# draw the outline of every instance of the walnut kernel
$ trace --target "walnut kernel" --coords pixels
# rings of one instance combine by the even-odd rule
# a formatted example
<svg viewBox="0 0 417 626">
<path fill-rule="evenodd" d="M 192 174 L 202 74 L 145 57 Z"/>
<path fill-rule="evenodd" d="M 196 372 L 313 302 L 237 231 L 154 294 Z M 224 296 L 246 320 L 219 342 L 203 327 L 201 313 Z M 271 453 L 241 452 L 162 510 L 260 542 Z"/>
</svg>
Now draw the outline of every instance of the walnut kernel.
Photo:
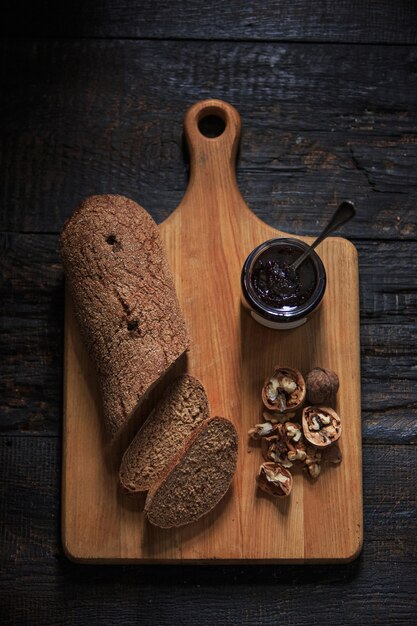
<svg viewBox="0 0 417 626">
<path fill-rule="evenodd" d="M 272 433 L 274 426 L 271 422 L 266 422 L 261 424 L 255 424 L 254 428 L 250 429 L 248 433 L 251 438 L 256 440 L 268 435 Z"/>
</svg>

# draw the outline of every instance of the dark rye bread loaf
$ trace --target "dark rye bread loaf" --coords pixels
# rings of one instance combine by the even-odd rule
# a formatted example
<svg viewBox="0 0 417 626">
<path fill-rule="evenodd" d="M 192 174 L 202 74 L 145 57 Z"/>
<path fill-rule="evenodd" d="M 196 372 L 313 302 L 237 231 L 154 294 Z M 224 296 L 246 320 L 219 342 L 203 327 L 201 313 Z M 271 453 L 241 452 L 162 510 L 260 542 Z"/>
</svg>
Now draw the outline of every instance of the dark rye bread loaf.
<svg viewBox="0 0 417 626">
<path fill-rule="evenodd" d="M 117 434 L 135 411 L 146 393 L 190 345 L 184 319 L 179 306 L 172 277 L 156 224 L 144 209 L 128 198 L 114 195 L 88 197 L 77 209 L 65 225 L 61 237 L 61 250 L 64 268 L 74 304 L 76 316 L 88 349 L 96 365 L 101 389 L 104 417 L 108 432 L 113 436 Z"/>
<path fill-rule="evenodd" d="M 125 492 L 132 494 L 148 490 L 159 478 L 166 467 L 182 448 L 187 438 L 196 428 L 200 424 L 209 417 L 209 404 L 204 387 L 197 379 L 189 375 L 185 374 L 175 379 L 165 392 L 160 401 L 137 434 L 124 454 L 120 468 L 119 475 L 120 484 Z"/>
<path fill-rule="evenodd" d="M 149 521 L 154 525 L 164 528 L 178 527 L 196 521 L 215 507 L 229 489 L 236 468 L 238 449 L 238 438 L 236 430 L 231 422 L 221 417 L 213 417 L 203 422 L 190 436 L 182 449 L 155 485 L 149 490 L 145 505 L 145 512 Z"/>
</svg>

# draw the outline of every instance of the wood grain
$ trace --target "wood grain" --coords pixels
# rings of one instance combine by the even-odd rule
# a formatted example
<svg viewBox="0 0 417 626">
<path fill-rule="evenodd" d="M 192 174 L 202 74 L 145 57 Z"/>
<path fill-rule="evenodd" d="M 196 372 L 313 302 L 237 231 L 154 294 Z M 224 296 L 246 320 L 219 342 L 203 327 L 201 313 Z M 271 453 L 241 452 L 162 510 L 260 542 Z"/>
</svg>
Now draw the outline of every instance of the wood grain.
<svg viewBox="0 0 417 626">
<path fill-rule="evenodd" d="M 410 0 L 395 2 L 383 0 L 371 4 L 341 0 L 336 4 L 330 0 L 322 0 L 312 3 L 307 0 L 267 0 L 249 3 L 236 0 L 218 4 L 214 9 L 212 4 L 199 0 L 155 3 L 151 0 L 141 0 L 139 5 L 128 0 L 116 3 L 109 0 L 64 3 L 59 9 L 52 0 L 34 1 L 28 6 L 8 0 L 3 10 L 4 18 L 1 30 L 3 35 L 22 37 L 84 37 L 178 39 L 231 40 L 326 41 L 404 43 L 416 43 L 415 23 L 417 14 L 415 4 Z"/>
<path fill-rule="evenodd" d="M 413 259 L 417 257 L 416 166 L 416 47 L 404 45 L 416 41 L 416 3 L 411 0 L 373 2 L 285 0 L 249 3 L 238 0 L 213 5 L 197 0 L 175 3 L 126 0 L 52 3 L 48 0 L 28 4 L 6 1 L 2 6 L 1 33 L 13 36 L 0 42 L 1 106 L 0 326 L 1 369 L 0 436 L 0 611 L 3 622 L 12 626 L 101 624 L 122 626 L 134 623 L 242 626 L 395 624 L 414 625 L 417 608 L 415 589 L 417 555 L 416 530 L 417 407 L 415 355 L 417 294 Z M 314 236 L 340 197 L 348 195 L 358 204 L 359 216 L 342 231 L 358 248 L 360 271 L 361 348 L 365 539 L 362 555 L 352 563 L 301 567 L 294 565 L 79 565 L 64 558 L 59 533 L 64 293 L 56 235 L 79 200 L 92 193 L 124 193 L 136 199 L 161 223 L 181 200 L 187 181 L 180 136 L 183 111 L 195 100 L 215 96 L 235 103 L 245 126 L 237 168 L 239 188 L 252 210 L 272 227 Z M 362 41 L 362 46 L 320 42 Z"/>
<path fill-rule="evenodd" d="M 0 414 L 0 432 L 11 435 L 25 433 L 55 437 L 61 437 L 64 303 L 63 273 L 59 255 L 58 236 L 54 234 L 32 234 L 0 233 L 0 246 L 2 263 L 0 270 L 0 313 L 2 320 L 2 331 L 0 335 L 0 350 L 2 354 Z M 412 241 L 357 241 L 360 276 L 362 406 L 363 441 L 367 443 L 415 443 L 417 439 L 416 371 L 414 367 L 417 332 L 413 319 L 417 303 L 417 291 L 414 281 L 414 270 L 408 259 L 417 257 L 417 243 Z M 385 268 L 386 259 L 397 259 L 388 273 Z M 302 220 L 300 229 L 308 228 L 308 220 Z"/>
<path fill-rule="evenodd" d="M 289 232 L 314 235 L 340 199 L 348 197 L 356 202 L 359 215 L 342 231 L 350 240 L 417 240 L 417 213 L 414 206 L 417 183 L 417 112 L 415 90 L 417 59 L 414 47 L 350 45 L 209 42 L 203 46 L 197 42 L 30 40 L 7 40 L 1 48 L 2 163 L 0 185 L 7 199 L 7 211 L 0 213 L 1 230 L 32 233 L 58 233 L 78 202 L 95 193 L 116 193 L 129 195 L 161 222 L 179 203 L 186 189 L 187 173 L 182 147 L 182 116 L 192 102 L 215 95 L 236 105 L 245 124 L 237 167 L 238 187 L 253 211 L 270 225 Z"/>
<path fill-rule="evenodd" d="M 350 560 L 358 555 L 362 540 L 362 525 L 358 273 L 356 250 L 348 241 L 331 237 L 319 249 L 328 273 L 328 287 L 321 309 L 306 325 L 292 331 L 276 332 L 257 325 L 240 305 L 240 271 L 247 254 L 259 243 L 280 233 L 262 222 L 251 213 L 238 191 L 234 166 L 240 131 L 240 118 L 235 108 L 220 101 L 207 101 L 190 108 L 185 119 L 185 131 L 191 155 L 191 177 L 187 191 L 180 205 L 160 227 L 176 282 L 177 290 L 194 345 L 188 356 L 187 370 L 202 380 L 207 390 L 213 412 L 232 419 L 239 430 L 240 450 L 238 469 L 232 490 L 217 509 L 193 526 L 163 532 L 146 525 L 137 504 L 122 499 L 117 487 L 117 471 L 121 451 L 108 448 L 103 440 L 100 422 L 99 400 L 92 369 L 77 332 L 69 301 L 66 318 L 64 454 L 63 467 L 63 542 L 69 557 L 83 561 L 143 560 L 148 561 L 185 561 L 236 560 L 299 562 Z M 291 499 L 278 504 L 256 494 L 255 477 L 261 460 L 260 451 L 247 444 L 247 431 L 260 417 L 259 393 L 263 381 L 277 362 L 295 366 L 305 371 L 318 364 L 336 369 L 342 382 L 337 408 L 342 416 L 347 415 L 341 447 L 344 459 L 340 467 L 328 469 L 315 485 L 298 475 Z M 198 130 L 198 121 L 212 113 L 226 121 L 225 131 L 217 138 L 204 137 Z M 323 539 L 323 527 L 328 529 Z"/>
<path fill-rule="evenodd" d="M 135 622 L 172 624 L 172 610 L 191 624 L 211 624 L 213 611 L 219 624 L 261 624 L 267 611 L 267 625 L 286 624 L 293 626 L 295 614 L 297 625 L 312 625 L 311 612 L 315 613 L 313 624 L 342 623 L 356 626 L 369 612 L 371 603 L 374 624 L 384 624 L 387 617 L 390 623 L 409 625 L 413 622 L 416 606 L 414 595 L 417 543 L 410 540 L 416 529 L 415 517 L 417 469 L 410 446 L 364 445 L 364 509 L 366 516 L 364 548 L 360 558 L 349 564 L 298 566 L 228 564 L 184 566 L 96 565 L 83 566 L 68 561 L 62 553 L 59 531 L 61 489 L 58 468 L 61 461 L 61 442 L 59 438 L 24 435 L 0 437 L 0 471 L 3 478 L 0 492 L 8 506 L 1 510 L 0 539 L 2 543 L 2 584 L 0 588 L 0 602 L 6 624 L 62 624 L 63 602 L 72 606 L 63 623 L 69 626 L 77 626 L 94 604 L 94 624 L 129 624 Z M 351 596 L 348 606 L 340 601 L 340 594 L 332 592 L 334 586 L 348 590 Z M 206 620 L 200 613 L 197 621 L 195 614 L 197 604 L 202 604 Z M 22 515 L 22 502 L 31 515 Z M 282 609 L 290 612 L 282 619 Z"/>
</svg>

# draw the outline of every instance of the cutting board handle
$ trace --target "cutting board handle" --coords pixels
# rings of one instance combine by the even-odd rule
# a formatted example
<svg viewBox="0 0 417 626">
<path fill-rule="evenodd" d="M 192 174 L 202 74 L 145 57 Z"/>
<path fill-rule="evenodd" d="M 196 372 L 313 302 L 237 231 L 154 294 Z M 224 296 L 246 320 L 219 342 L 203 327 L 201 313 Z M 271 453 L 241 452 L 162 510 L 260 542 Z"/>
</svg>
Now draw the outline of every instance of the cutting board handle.
<svg viewBox="0 0 417 626">
<path fill-rule="evenodd" d="M 224 189 L 232 189 L 237 192 L 235 172 L 236 155 L 240 136 L 241 125 L 239 113 L 232 105 L 220 100 L 211 99 L 197 102 L 187 111 L 184 121 L 184 131 L 190 153 L 191 168 L 188 192 L 191 192 L 196 185 L 208 189 L 210 184 L 219 186 Z"/>
</svg>

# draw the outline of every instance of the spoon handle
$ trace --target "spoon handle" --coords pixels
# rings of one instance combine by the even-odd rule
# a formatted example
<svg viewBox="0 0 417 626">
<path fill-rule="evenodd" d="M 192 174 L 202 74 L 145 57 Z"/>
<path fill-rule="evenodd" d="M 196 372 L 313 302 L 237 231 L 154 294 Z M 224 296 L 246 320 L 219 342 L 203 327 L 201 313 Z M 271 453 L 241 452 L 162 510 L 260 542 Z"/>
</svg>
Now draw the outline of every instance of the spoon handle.
<svg viewBox="0 0 417 626">
<path fill-rule="evenodd" d="M 356 210 L 352 201 L 343 201 L 338 207 L 328 224 L 321 234 L 301 256 L 291 265 L 291 269 L 296 270 L 305 259 L 329 234 L 354 217 Z"/>
</svg>

